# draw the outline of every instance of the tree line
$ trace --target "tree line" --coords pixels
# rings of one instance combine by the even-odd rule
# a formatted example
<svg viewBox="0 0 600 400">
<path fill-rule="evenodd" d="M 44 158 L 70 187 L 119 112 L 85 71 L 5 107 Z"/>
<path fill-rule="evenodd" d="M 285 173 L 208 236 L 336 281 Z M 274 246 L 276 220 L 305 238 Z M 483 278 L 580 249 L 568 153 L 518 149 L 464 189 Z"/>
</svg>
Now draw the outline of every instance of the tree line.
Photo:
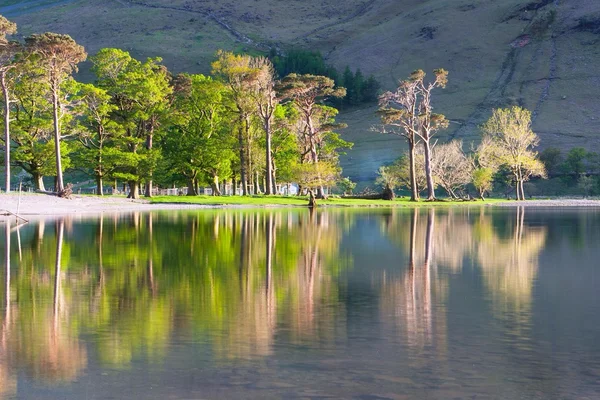
<svg viewBox="0 0 600 400">
<path fill-rule="evenodd" d="M 32 176 L 37 190 L 45 190 L 43 176 L 55 176 L 55 192 L 61 195 L 69 195 L 62 176 L 65 169 L 80 169 L 89 172 L 95 178 L 98 194 L 102 195 L 105 181 L 121 180 L 129 185 L 129 197 L 137 198 L 143 190 L 146 196 L 152 196 L 154 183 L 162 185 L 187 184 L 189 195 L 197 194 L 200 185 L 211 185 L 215 194 L 220 194 L 220 182 L 227 180 L 240 187 L 243 194 L 256 193 L 275 194 L 278 180 L 297 182 L 314 197 L 324 196 L 323 187 L 334 183 L 339 177 L 339 152 L 353 145 L 341 139 L 335 130 L 345 127 L 334 120 L 339 111 L 324 101 L 345 97 L 346 89 L 336 86 L 333 79 L 320 75 L 291 73 L 280 79 L 272 62 L 266 57 L 219 51 L 212 65 L 212 76 L 185 73 L 174 75 L 155 57 L 140 62 L 124 50 L 107 48 L 90 57 L 95 80 L 94 84 L 78 82 L 72 77 L 79 63 L 88 59 L 85 50 L 68 35 L 49 33 L 27 37 L 23 43 L 8 40 L 7 36 L 16 33 L 16 25 L 0 16 L 0 82 L 3 90 L 4 154 L 6 173 L 6 191 L 10 190 L 11 166 L 20 167 Z"/>
<path fill-rule="evenodd" d="M 73 77 L 79 63 L 87 59 L 86 50 L 67 35 L 48 33 L 32 35 L 21 42 L 8 40 L 7 36 L 16 33 L 16 25 L 0 15 L 0 85 L 3 93 L 4 151 L 6 190 L 10 191 L 11 166 L 17 166 L 31 175 L 37 190 L 45 191 L 43 176 L 55 176 L 55 193 L 62 196 L 70 195 L 63 178 L 64 170 L 82 170 L 95 178 L 97 194 L 102 195 L 105 182 L 127 182 L 130 198 L 138 198 L 142 192 L 151 198 L 154 186 L 187 185 L 187 195 L 198 195 L 200 185 L 210 185 L 215 195 L 220 195 L 223 181 L 228 181 L 244 195 L 262 193 L 269 195 L 278 193 L 278 182 L 296 182 L 314 205 L 315 199 L 325 197 L 325 187 L 339 183 L 346 191 L 352 189 L 354 182 L 341 178 L 339 160 L 340 152 L 352 146 L 335 132 L 346 126 L 335 121 L 338 111 L 333 105 L 345 98 L 360 103 L 368 86 L 359 71 L 352 73 L 348 67 L 342 76 L 347 88 L 339 86 L 330 76 L 333 70 L 325 64 L 317 52 L 291 52 L 286 56 L 267 57 L 218 51 L 212 65 L 212 76 L 182 73 L 173 75 L 158 57 L 140 61 L 121 49 L 105 48 L 89 58 L 95 78 L 94 84 L 78 82 Z M 467 184 L 473 184 L 482 199 L 499 179 L 515 189 L 517 199 L 525 199 L 524 184 L 533 177 L 546 177 L 546 169 L 534 149 L 540 141 L 531 128 L 531 114 L 522 108 L 497 109 L 482 127 L 482 142 L 467 155 L 460 141 L 438 144 L 436 134 L 450 125 L 448 119 L 432 109 L 433 90 L 446 87 L 449 72 L 438 68 L 430 81 L 422 70 L 415 71 L 394 90 L 378 95 L 382 132 L 399 135 L 407 142 L 408 152 L 394 163 L 380 168 L 378 182 L 384 187 L 383 198 L 393 199 L 396 186 L 406 186 L 411 192 L 411 200 L 417 201 L 425 189 L 427 200 L 435 200 L 437 187 L 443 188 L 451 198 L 460 198 Z M 378 93 L 373 83 L 369 97 Z M 312 73 L 288 72 L 295 70 Z"/>
<path fill-rule="evenodd" d="M 494 180 L 502 180 L 508 185 L 514 187 L 517 200 L 525 200 L 524 183 L 535 177 L 547 177 L 546 169 L 534 149 L 539 143 L 539 139 L 531 128 L 531 112 L 518 106 L 493 110 L 492 116 L 481 126 L 482 138 L 479 145 L 471 148 L 470 155 L 464 151 L 462 141 L 454 140 L 439 145 L 434 135 L 439 131 L 448 127 L 449 122 L 443 114 L 435 113 L 431 103 L 433 89 L 446 87 L 449 72 L 438 68 L 434 73 L 434 79 L 427 81 L 425 72 L 421 70 L 414 71 L 408 79 L 400 81 L 398 89 L 381 94 L 378 112 L 383 124 L 380 131 L 402 136 L 408 144 L 408 152 L 390 165 L 379 167 L 377 183 L 384 187 L 384 198 L 393 199 L 395 186 L 403 186 L 411 190 L 411 201 L 418 201 L 422 190 L 426 190 L 427 201 L 436 200 L 436 187 L 444 188 L 450 198 L 459 199 L 468 184 L 473 184 L 481 198 L 492 189 Z"/>
</svg>

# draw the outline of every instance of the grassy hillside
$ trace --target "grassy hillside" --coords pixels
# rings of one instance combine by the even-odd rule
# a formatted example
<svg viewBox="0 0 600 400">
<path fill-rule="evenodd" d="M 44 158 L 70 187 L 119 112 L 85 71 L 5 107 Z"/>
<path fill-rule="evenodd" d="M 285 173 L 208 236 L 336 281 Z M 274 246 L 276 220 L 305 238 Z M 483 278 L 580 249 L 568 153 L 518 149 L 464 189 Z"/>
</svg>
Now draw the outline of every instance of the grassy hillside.
<svg viewBox="0 0 600 400">
<path fill-rule="evenodd" d="M 591 150 L 600 151 L 600 137 L 597 126 L 600 115 L 600 102 L 597 94 L 600 88 L 600 2 L 596 0 L 567 1 L 563 0 L 347 0 L 343 2 L 331 0 L 239 0 L 235 1 L 209 0 L 56 0 L 0 1 L 0 13 L 17 22 L 22 35 L 49 30 L 69 33 L 92 53 L 103 47 L 122 47 L 137 57 L 161 56 L 173 71 L 208 72 L 215 49 L 265 51 L 271 47 L 301 47 L 322 50 L 329 62 L 341 68 L 349 64 L 377 77 L 386 89 L 393 89 L 397 81 L 418 67 L 429 71 L 440 66 L 450 71 L 450 83 L 435 99 L 435 110 L 446 114 L 453 122 L 445 135 L 469 141 L 477 139 L 477 126 L 488 117 L 493 107 L 519 104 L 535 111 L 534 129 L 541 135 L 543 146 L 573 147 L 584 146 Z M 370 128 L 378 122 L 373 113 L 374 107 L 343 111 L 341 118 L 350 125 L 343 134 L 357 144 L 343 160 L 346 174 L 362 180 L 370 179 L 379 165 L 396 157 L 403 147 L 400 139 L 370 132 Z"/>
</svg>

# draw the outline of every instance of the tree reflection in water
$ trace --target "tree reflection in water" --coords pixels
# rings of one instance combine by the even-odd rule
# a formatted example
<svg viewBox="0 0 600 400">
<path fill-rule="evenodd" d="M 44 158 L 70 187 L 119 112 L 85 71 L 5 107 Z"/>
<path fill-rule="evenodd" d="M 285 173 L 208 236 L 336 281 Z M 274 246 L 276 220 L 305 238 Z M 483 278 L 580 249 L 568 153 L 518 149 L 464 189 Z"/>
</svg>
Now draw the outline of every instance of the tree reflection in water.
<svg viewBox="0 0 600 400">
<path fill-rule="evenodd" d="M 444 297 L 448 289 L 450 273 L 460 273 L 466 259 L 475 259 L 481 271 L 484 284 L 491 299 L 493 313 L 500 318 L 510 318 L 509 330 L 514 334 L 526 336 L 531 316 L 532 291 L 538 268 L 538 257 L 545 245 L 547 234 L 545 227 L 530 227 L 525 224 L 525 208 L 519 207 L 514 210 L 514 224 L 507 234 L 501 235 L 494 225 L 493 215 L 482 208 L 473 212 L 469 209 L 427 210 L 427 219 L 423 218 L 424 211 L 415 208 L 409 215 L 401 211 L 392 211 L 384 221 L 383 229 L 391 240 L 401 245 L 408 253 L 408 266 L 402 276 L 396 277 L 386 274 L 383 279 L 381 294 L 381 309 L 383 320 L 392 315 L 398 326 L 404 330 L 404 336 L 410 346 L 417 348 L 432 344 L 432 338 L 436 337 L 441 348 L 446 341 L 445 335 Z"/>
<path fill-rule="evenodd" d="M 351 250 L 342 251 L 344 234 L 352 230 L 358 214 L 348 211 L 269 211 L 232 210 L 171 213 L 140 213 L 105 215 L 91 219 L 65 218 L 34 223 L 22 230 L 22 256 L 10 273 L 11 251 L 6 251 L 4 274 L 4 304 L 1 338 L 0 375 L 3 391 L 14 390 L 16 369 L 21 369 L 37 380 L 68 383 L 83 374 L 90 351 L 103 368 L 130 368 L 137 359 L 156 364 L 166 357 L 174 341 L 201 343 L 211 348 L 211 362 L 274 356 L 279 340 L 296 345 L 324 346 L 345 338 L 346 311 L 339 274 L 352 266 Z M 486 209 L 430 209 L 391 210 L 381 219 L 383 235 L 406 250 L 408 264 L 404 269 L 386 268 L 374 286 L 383 324 L 392 323 L 412 350 L 435 348 L 439 357 L 447 353 L 446 301 L 452 274 L 460 273 L 466 258 L 475 259 L 496 313 L 506 315 L 506 309 L 527 316 L 537 269 L 537 258 L 545 243 L 545 229 L 526 226 L 523 209 L 517 209 L 514 227 L 502 233 Z M 5 227 L 4 249 L 10 249 L 10 226 Z M 94 334 L 87 347 L 82 344 L 82 336 Z"/>
</svg>

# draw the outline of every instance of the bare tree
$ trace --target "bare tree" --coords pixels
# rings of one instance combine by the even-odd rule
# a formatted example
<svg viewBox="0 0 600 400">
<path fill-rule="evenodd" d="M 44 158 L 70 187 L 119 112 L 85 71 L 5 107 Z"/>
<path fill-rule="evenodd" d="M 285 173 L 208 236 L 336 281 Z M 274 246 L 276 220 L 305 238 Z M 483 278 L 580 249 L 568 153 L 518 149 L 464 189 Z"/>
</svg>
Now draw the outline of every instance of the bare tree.
<svg viewBox="0 0 600 400">
<path fill-rule="evenodd" d="M 379 107 L 378 112 L 384 125 L 382 129 L 383 133 L 390 133 L 398 135 L 404 138 L 408 143 L 409 176 L 411 195 L 411 201 L 418 201 L 419 197 L 419 193 L 416 180 L 416 170 L 415 157 L 419 126 L 418 119 L 418 75 L 414 73 L 406 80 L 400 81 L 398 87 L 395 92 L 387 91 L 379 97 Z"/>
<path fill-rule="evenodd" d="M 57 173 L 57 185 L 56 189 L 60 196 L 64 191 L 64 185 L 60 149 L 61 132 L 60 131 L 60 120 L 62 116 L 61 92 L 61 88 L 63 84 L 70 76 L 73 72 L 77 72 L 77 64 L 86 60 L 87 54 L 82 46 L 76 43 L 69 35 L 50 33 L 32 35 L 24 40 L 30 51 L 39 55 L 45 65 L 46 78 L 49 84 L 53 107 L 54 133 L 56 165 Z"/>
<path fill-rule="evenodd" d="M 447 128 L 448 122 L 444 115 L 433 113 L 433 109 L 431 103 L 431 93 L 433 89 L 438 87 L 445 88 L 447 82 L 448 72 L 443 69 L 434 69 L 435 79 L 433 82 L 425 83 L 424 79 L 426 74 L 421 70 L 416 71 L 411 78 L 416 80 L 419 97 L 418 118 L 419 129 L 417 130 L 417 134 L 422 140 L 424 149 L 425 169 L 425 173 L 427 182 L 428 200 L 432 201 L 435 200 L 435 186 L 432 169 L 432 138 L 436 131 Z"/>
<path fill-rule="evenodd" d="M 457 191 L 472 181 L 473 165 L 471 161 L 464 153 L 462 147 L 462 141 L 458 140 L 454 140 L 448 143 L 436 145 L 433 149 L 432 166 L 432 173 L 435 183 L 442 187 L 446 191 L 450 197 L 454 199 L 458 198 Z"/>
</svg>

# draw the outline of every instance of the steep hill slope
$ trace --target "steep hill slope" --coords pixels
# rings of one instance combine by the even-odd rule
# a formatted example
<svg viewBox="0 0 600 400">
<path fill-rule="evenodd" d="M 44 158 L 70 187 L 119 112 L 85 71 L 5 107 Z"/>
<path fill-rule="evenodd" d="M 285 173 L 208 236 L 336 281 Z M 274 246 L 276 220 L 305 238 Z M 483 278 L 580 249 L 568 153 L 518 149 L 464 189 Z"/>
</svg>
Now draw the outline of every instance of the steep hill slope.
<svg viewBox="0 0 600 400">
<path fill-rule="evenodd" d="M 169 67 L 175 71 L 208 72 L 210 61 L 218 48 L 252 51 L 264 51 L 271 47 L 286 48 L 294 46 L 321 50 L 332 64 L 342 68 L 349 64 L 377 77 L 386 89 L 393 89 L 398 79 L 405 78 L 414 68 L 433 69 L 441 66 L 450 71 L 450 85 L 438 93 L 435 100 L 436 111 L 445 113 L 453 122 L 445 135 L 470 141 L 477 139 L 477 126 L 488 117 L 493 107 L 520 104 L 534 111 L 534 128 L 541 136 L 543 146 L 573 147 L 583 146 L 600 151 L 600 138 L 598 134 L 600 74 L 600 3 L 596 0 L 348 0 L 344 2 L 332 0 L 243 0 L 231 1 L 209 0 L 44 0 L 22 1 L 0 1 L 0 13 L 17 22 L 22 35 L 49 30 L 69 33 L 92 53 L 103 47 L 122 47 L 138 57 L 162 56 Z M 350 125 L 344 135 L 357 144 L 344 160 L 345 173 L 363 180 L 373 177 L 377 166 L 396 157 L 403 147 L 401 140 L 371 132 L 369 128 L 378 122 L 371 108 L 343 111 L 342 118 Z"/>
</svg>

